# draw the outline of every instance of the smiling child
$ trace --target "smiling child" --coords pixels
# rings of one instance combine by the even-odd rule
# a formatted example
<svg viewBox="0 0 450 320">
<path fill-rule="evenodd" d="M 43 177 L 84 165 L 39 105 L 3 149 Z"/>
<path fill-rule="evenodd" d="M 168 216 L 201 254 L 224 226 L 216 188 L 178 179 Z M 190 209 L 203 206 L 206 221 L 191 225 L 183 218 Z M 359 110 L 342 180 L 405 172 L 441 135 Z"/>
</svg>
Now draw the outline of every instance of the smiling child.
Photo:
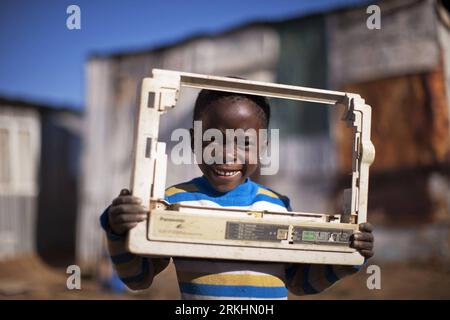
<svg viewBox="0 0 450 320">
<path fill-rule="evenodd" d="M 191 259 L 173 257 L 182 298 L 187 299 L 288 299 L 288 290 L 297 295 L 318 293 L 329 287 L 342 278 L 358 271 L 361 266 L 350 266 L 253 262 L 225 260 Z M 249 178 L 257 171 L 259 164 L 251 162 L 251 141 L 245 140 L 245 145 L 241 148 L 226 148 L 224 144 L 219 153 L 213 155 L 224 160 L 209 164 L 203 161 L 198 165 L 203 175 L 187 182 L 170 187 L 166 191 L 165 200 L 172 204 L 176 203 L 190 205 L 276 211 L 291 211 L 289 199 L 262 185 L 256 183 Z M 147 214 L 139 198 L 133 197 L 128 190 L 123 189 L 101 216 L 101 223 L 107 234 L 109 251 L 116 270 L 122 281 L 131 289 L 138 290 L 148 288 L 156 275 L 167 267 L 170 259 L 141 257 L 125 251 L 125 241 L 127 232 L 141 221 L 147 218 Z M 195 104 L 193 120 L 202 122 L 202 130 L 215 129 L 226 135 L 226 130 L 259 130 L 268 128 L 270 117 L 270 106 L 264 97 L 207 90 L 201 90 Z M 367 259 L 373 255 L 373 244 L 372 225 L 363 222 L 360 226 L 360 231 L 351 238 L 351 246 L 356 249 Z M 206 148 L 211 142 L 203 142 L 202 149 Z"/>
</svg>

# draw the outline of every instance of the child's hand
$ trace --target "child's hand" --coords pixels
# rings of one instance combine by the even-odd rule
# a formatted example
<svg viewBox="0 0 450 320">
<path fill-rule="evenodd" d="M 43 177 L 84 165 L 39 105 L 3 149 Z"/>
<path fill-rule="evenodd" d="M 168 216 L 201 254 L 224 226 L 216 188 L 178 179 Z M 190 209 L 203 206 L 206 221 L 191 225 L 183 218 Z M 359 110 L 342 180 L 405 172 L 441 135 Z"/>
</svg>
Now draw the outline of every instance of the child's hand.
<svg viewBox="0 0 450 320">
<path fill-rule="evenodd" d="M 122 189 L 119 196 L 113 200 L 112 204 L 108 210 L 109 224 L 110 228 L 115 234 L 122 235 L 126 233 L 131 229 L 135 227 L 138 223 L 146 219 L 147 215 L 147 211 L 145 209 L 141 204 L 141 199 L 131 195 L 130 191 L 126 189 Z"/>
<path fill-rule="evenodd" d="M 366 258 L 371 258 L 374 254 L 373 250 L 374 244 L 374 237 L 372 233 L 373 229 L 372 224 L 368 223 L 361 223 L 359 226 L 360 232 L 354 234 L 354 236 L 352 237 L 350 246 L 356 249 L 360 254 Z"/>
</svg>

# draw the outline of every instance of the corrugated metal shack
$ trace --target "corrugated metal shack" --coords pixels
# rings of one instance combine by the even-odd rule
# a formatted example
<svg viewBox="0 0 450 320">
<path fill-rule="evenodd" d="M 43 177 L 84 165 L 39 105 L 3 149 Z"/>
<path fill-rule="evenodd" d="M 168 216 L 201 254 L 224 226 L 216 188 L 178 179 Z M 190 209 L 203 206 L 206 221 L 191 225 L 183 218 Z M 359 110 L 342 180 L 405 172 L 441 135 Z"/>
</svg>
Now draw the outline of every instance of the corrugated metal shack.
<svg viewBox="0 0 450 320">
<path fill-rule="evenodd" d="M 40 155 L 40 119 L 39 112 L 34 108 L 19 108 L 11 106 L 3 101 L 0 111 L 0 225 L 0 259 L 4 260 L 16 256 L 35 252 L 36 247 L 35 236 L 35 229 L 38 187 L 37 175 Z"/>
<path fill-rule="evenodd" d="M 290 19 L 282 22 L 249 24 L 220 34 L 196 37 L 168 46 L 143 51 L 91 57 L 87 64 L 87 99 L 82 163 L 83 177 L 77 236 L 78 260 L 83 269 L 93 271 L 103 252 L 103 237 L 97 218 L 121 189 L 129 185 L 131 152 L 138 85 L 143 78 L 151 75 L 152 67 L 218 75 L 233 75 L 264 81 L 359 92 L 373 108 L 373 138 L 377 154 L 371 173 L 369 218 L 378 225 L 377 255 L 382 260 L 401 256 L 442 255 L 448 247 L 449 189 L 449 83 L 450 65 L 448 12 L 436 1 L 392 0 L 379 2 L 382 14 L 381 30 L 368 30 L 366 6 L 344 9 Z M 272 128 L 280 128 L 280 170 L 276 176 L 259 177 L 260 181 L 289 196 L 296 210 L 325 211 L 340 210 L 340 190 L 349 184 L 348 178 L 350 155 L 349 134 L 339 120 L 340 114 L 329 107 L 274 100 L 272 104 L 273 115 Z M 171 149 L 170 134 L 176 127 L 190 128 L 195 90 L 182 91 L 178 107 L 162 122 L 160 134 Z M 169 163 L 168 185 L 184 181 L 201 173 L 195 166 L 177 166 Z M 417 231 L 421 232 L 422 246 L 412 246 Z M 391 242 L 394 235 L 400 239 L 394 247 Z M 436 240 L 439 245 L 429 249 Z"/>
<path fill-rule="evenodd" d="M 1 97 L 0 102 L 0 261 L 38 253 L 47 262 L 54 263 L 69 259 L 73 261 L 75 250 L 75 229 L 77 209 L 77 197 L 79 169 L 81 113 L 73 110 L 45 105 L 41 103 Z"/>
</svg>

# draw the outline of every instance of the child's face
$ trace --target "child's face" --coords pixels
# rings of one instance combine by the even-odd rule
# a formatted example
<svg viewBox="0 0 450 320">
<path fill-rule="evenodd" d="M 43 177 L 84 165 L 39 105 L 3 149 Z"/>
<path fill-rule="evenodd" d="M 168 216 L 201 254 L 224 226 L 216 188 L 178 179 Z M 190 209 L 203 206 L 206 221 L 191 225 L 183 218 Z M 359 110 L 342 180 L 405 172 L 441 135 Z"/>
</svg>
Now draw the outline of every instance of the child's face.
<svg viewBox="0 0 450 320">
<path fill-rule="evenodd" d="M 227 192 L 234 189 L 243 182 L 256 171 L 258 164 L 253 161 L 249 161 L 250 153 L 251 149 L 248 145 L 249 141 L 246 141 L 246 145 L 244 149 L 239 149 L 240 156 L 245 157 L 245 161 L 237 161 L 238 155 L 238 148 L 234 148 L 233 154 L 228 156 L 236 161 L 232 162 L 226 163 L 226 129 L 241 129 L 245 131 L 249 129 L 253 129 L 258 133 L 260 129 L 264 129 L 264 125 L 258 110 L 259 107 L 249 100 L 243 99 L 232 102 L 225 100 L 219 100 L 209 107 L 209 110 L 204 112 L 201 118 L 203 131 L 214 128 L 222 131 L 223 143 L 223 159 L 222 164 L 207 164 L 203 161 L 199 166 L 204 175 L 215 189 L 220 192 Z M 203 142 L 203 149 L 211 142 Z M 260 146 L 258 140 L 256 146 Z M 259 135 L 257 135 L 257 140 L 259 139 Z"/>
</svg>

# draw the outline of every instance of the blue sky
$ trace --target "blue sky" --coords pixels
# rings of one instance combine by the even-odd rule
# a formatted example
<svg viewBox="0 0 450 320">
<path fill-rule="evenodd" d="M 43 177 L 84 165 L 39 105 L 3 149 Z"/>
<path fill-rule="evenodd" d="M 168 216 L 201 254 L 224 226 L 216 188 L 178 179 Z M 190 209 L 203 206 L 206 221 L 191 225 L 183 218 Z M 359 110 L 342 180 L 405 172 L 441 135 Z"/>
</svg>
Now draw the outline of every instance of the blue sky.
<svg viewBox="0 0 450 320">
<path fill-rule="evenodd" d="M 161 45 L 179 40 L 194 34 L 219 32 L 244 23 L 259 20 L 276 20 L 354 3 L 368 2 L 360 0 L 317 0 L 313 1 L 291 0 L 229 0 L 225 1 L 203 0 L 173 0 L 169 1 L 143 0 L 120 1 L 116 0 L 38 0 L 34 1 L 16 0 L 1 0 L 0 7 L 0 94 L 15 98 L 32 100 L 53 105 L 60 105 L 82 109 L 85 97 L 84 64 L 90 53 L 111 53 Z M 67 7 L 71 4 L 77 4 L 81 10 L 81 30 L 70 30 L 66 29 Z"/>
</svg>

